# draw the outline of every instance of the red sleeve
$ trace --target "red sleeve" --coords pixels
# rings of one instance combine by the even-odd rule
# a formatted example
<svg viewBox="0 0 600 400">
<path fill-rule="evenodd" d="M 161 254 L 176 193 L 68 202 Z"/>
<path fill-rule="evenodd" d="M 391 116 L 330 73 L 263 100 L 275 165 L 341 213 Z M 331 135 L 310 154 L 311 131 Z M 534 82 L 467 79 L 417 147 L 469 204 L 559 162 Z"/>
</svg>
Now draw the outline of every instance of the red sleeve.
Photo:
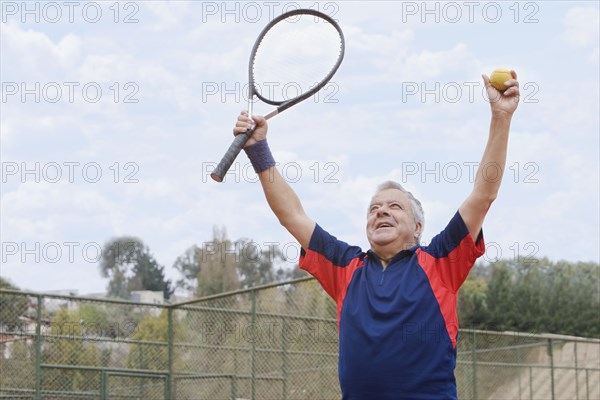
<svg viewBox="0 0 600 400">
<path fill-rule="evenodd" d="M 445 229 L 433 238 L 430 244 L 419 251 L 418 257 L 420 265 L 435 270 L 431 272 L 449 289 L 456 293 L 468 275 L 477 258 L 485 253 L 485 246 L 482 230 L 475 243 L 472 238 L 460 214 L 456 213 Z"/>
<path fill-rule="evenodd" d="M 417 255 L 419 264 L 427 276 L 433 292 L 440 307 L 453 348 L 456 348 L 456 342 L 458 330 L 457 301 L 458 297 L 457 292 L 469 273 L 477 258 L 485 253 L 485 248 L 482 231 L 475 243 L 458 211 L 445 229 L 433 238 L 429 246 L 418 248 Z"/>
<path fill-rule="evenodd" d="M 364 254 L 359 247 L 349 245 L 331 235 L 324 230 L 317 224 L 311 238 L 308 249 L 302 249 L 299 263 L 299 267 L 308 272 L 317 279 L 325 291 L 336 301 L 338 312 L 338 322 L 342 304 L 348 286 L 356 269 L 363 265 Z"/>
</svg>

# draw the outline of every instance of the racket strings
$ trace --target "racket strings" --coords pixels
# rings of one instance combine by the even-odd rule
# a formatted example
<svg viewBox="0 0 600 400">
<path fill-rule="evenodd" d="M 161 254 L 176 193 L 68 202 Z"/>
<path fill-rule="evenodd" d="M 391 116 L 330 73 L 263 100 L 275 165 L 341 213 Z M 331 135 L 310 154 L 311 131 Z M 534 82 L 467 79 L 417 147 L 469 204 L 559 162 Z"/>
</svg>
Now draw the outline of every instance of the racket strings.
<svg viewBox="0 0 600 400">
<path fill-rule="evenodd" d="M 283 20 L 273 26 L 265 35 L 257 48 L 253 61 L 252 68 L 253 77 L 257 92 L 266 99 L 277 102 L 283 102 L 299 96 L 310 91 L 327 77 L 339 62 L 342 52 L 343 41 L 337 29 L 326 20 L 310 15 L 302 15 Z"/>
</svg>

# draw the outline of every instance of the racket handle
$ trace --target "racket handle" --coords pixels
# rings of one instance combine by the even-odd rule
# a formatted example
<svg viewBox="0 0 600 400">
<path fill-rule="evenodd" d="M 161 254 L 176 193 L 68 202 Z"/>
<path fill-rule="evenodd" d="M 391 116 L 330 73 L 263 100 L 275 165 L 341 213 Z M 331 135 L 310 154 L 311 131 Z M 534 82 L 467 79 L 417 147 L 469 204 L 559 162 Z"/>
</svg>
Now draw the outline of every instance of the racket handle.
<svg viewBox="0 0 600 400">
<path fill-rule="evenodd" d="M 215 168 L 211 174 L 211 178 L 217 182 L 222 182 L 224 177 L 230 168 L 236 158 L 243 148 L 246 143 L 252 135 L 255 129 L 250 129 L 243 134 L 240 134 L 235 137 L 232 143 L 219 163 Z"/>
</svg>

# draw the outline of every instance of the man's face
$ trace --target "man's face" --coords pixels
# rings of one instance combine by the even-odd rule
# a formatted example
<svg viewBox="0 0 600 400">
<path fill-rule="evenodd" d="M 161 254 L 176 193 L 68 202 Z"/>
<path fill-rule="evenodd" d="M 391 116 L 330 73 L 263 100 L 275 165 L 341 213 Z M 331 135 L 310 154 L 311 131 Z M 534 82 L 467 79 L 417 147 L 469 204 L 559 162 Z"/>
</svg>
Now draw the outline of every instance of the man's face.
<svg viewBox="0 0 600 400">
<path fill-rule="evenodd" d="M 417 239 L 421 229 L 421 224 L 416 223 L 412 212 L 411 201 L 407 195 L 398 189 L 385 189 L 372 198 L 369 208 L 367 222 L 367 236 L 372 248 L 376 253 L 383 248 L 397 252 L 403 249 L 409 248 L 417 243 Z"/>
</svg>

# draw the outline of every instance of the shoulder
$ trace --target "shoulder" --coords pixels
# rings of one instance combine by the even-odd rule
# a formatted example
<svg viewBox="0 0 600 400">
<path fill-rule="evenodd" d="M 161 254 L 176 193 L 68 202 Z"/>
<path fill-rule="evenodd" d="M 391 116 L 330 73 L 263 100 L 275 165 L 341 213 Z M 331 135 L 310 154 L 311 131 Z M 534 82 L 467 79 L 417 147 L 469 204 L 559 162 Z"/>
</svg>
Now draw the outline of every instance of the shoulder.
<svg viewBox="0 0 600 400">
<path fill-rule="evenodd" d="M 418 246 L 421 250 L 435 257 L 446 257 L 451 253 L 460 248 L 468 248 L 474 250 L 475 253 L 481 253 L 484 246 L 483 235 L 483 231 L 481 231 L 476 241 L 473 241 L 465 222 L 460 213 L 457 210 L 444 229 L 433 237 L 428 245 L 424 245 Z"/>
<path fill-rule="evenodd" d="M 364 258 L 365 254 L 359 246 L 353 245 L 339 239 L 335 236 L 331 234 L 317 223 L 312 235 L 307 249 L 302 249 L 302 256 L 313 253 L 323 256 L 328 260 L 340 266 L 349 264 L 353 258 Z"/>
</svg>

